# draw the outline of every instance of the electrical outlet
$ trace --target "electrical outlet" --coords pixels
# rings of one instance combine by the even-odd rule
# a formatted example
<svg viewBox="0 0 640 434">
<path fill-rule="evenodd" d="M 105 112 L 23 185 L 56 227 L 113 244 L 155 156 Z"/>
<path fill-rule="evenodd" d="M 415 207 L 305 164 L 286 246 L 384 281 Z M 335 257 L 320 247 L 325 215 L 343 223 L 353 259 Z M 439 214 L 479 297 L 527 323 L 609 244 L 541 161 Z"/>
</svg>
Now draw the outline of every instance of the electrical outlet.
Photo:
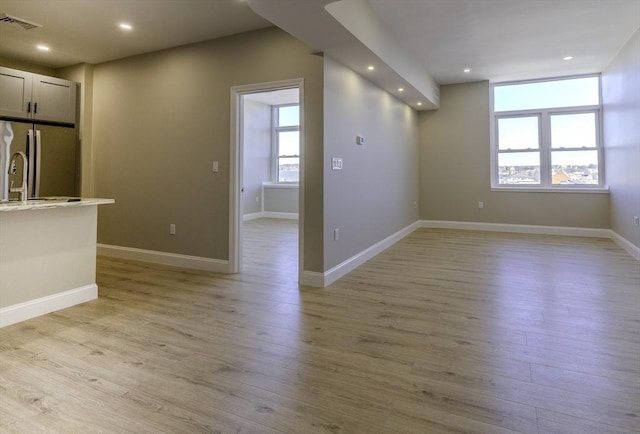
<svg viewBox="0 0 640 434">
<path fill-rule="evenodd" d="M 636 227 L 640 227 L 640 217 L 638 216 L 634 216 L 634 224 Z"/>
<path fill-rule="evenodd" d="M 259 203 L 260 199 L 259 196 L 256 196 L 255 198 L 255 202 L 258 203 Z"/>
<path fill-rule="evenodd" d="M 413 203 L 413 208 L 416 209 L 418 208 L 418 203 L 419 202 L 415 201 Z"/>
<path fill-rule="evenodd" d="M 175 235 L 176 233 L 176 225 L 174 224 L 170 224 L 170 228 L 169 231 L 170 235 Z"/>
<path fill-rule="evenodd" d="M 479 209 L 483 209 L 484 207 L 484 203 L 483 201 L 479 201 L 478 203 L 478 207 Z"/>
<path fill-rule="evenodd" d="M 213 161 L 212 166 L 212 172 L 217 173 L 219 172 L 219 162 L 217 161 Z"/>
</svg>

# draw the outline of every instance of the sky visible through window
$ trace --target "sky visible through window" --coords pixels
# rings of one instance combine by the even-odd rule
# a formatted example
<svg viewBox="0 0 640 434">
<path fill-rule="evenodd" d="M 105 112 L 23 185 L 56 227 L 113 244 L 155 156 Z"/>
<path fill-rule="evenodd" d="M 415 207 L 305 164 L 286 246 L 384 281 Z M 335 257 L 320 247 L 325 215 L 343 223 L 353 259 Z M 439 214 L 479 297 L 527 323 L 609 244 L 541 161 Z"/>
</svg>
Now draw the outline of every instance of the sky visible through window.
<svg viewBox="0 0 640 434">
<path fill-rule="evenodd" d="M 521 110 L 597 105 L 599 104 L 599 94 L 598 77 L 586 77 L 584 78 L 570 79 L 499 86 L 494 87 L 494 112 Z"/>
<path fill-rule="evenodd" d="M 581 184 L 579 183 L 597 184 L 598 168 L 597 129 L 598 118 L 595 112 L 571 113 L 572 109 L 562 113 L 549 113 L 545 114 L 545 110 L 599 105 L 599 76 L 501 85 L 494 86 L 494 112 L 497 118 L 497 127 L 496 136 L 498 147 L 499 184 L 537 184 L 541 182 L 540 177 L 541 151 L 550 152 L 551 172 L 554 178 L 551 183 Z M 555 176 L 561 172 L 561 176 Z"/>
<path fill-rule="evenodd" d="M 502 86 L 495 86 L 494 112 L 505 111 L 568 107 L 599 104 L 598 77 L 587 77 L 585 78 Z M 596 147 L 595 138 L 596 138 L 594 114 L 555 115 L 551 117 L 552 148 L 567 148 Z M 499 149 L 537 149 L 539 125 L 536 117 L 518 117 L 499 120 Z M 575 164 L 588 165 L 597 163 L 597 156 L 588 152 L 574 153 Z M 509 159 L 512 164 L 521 158 L 523 164 L 531 164 L 531 155 L 514 155 Z M 565 161 L 567 158 L 557 158 L 556 161 Z"/>
<path fill-rule="evenodd" d="M 279 112 L 278 123 L 280 127 L 289 126 L 295 126 L 299 125 L 299 105 L 294 105 L 292 106 L 287 106 L 279 107 Z"/>
</svg>

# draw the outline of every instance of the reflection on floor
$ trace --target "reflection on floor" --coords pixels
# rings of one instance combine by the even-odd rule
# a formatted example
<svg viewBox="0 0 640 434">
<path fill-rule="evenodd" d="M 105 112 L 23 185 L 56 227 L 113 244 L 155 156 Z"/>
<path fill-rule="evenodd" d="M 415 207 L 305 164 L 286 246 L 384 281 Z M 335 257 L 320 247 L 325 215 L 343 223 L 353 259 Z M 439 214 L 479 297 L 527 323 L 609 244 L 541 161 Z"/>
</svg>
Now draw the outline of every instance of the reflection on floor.
<svg viewBox="0 0 640 434">
<path fill-rule="evenodd" d="M 628 434 L 640 432 L 640 265 L 610 240 L 464 231 L 419 229 L 325 289 L 297 286 L 294 223 L 267 221 L 247 224 L 246 272 L 232 276 L 107 258 L 98 258 L 99 299 L 0 330 L 0 433 L 103 433 L 434 434 L 444 433 L 527 434 Z"/>
<path fill-rule="evenodd" d="M 243 222 L 243 274 L 266 276 L 277 281 L 297 282 L 298 278 L 298 220 L 263 218 Z"/>
</svg>

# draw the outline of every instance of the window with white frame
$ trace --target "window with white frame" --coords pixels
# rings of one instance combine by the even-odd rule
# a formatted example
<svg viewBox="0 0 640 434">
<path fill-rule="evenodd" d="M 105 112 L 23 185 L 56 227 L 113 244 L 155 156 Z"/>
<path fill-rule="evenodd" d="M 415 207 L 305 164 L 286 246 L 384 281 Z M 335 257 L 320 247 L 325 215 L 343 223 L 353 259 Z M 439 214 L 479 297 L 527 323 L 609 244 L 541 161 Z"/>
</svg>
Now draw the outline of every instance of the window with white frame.
<svg viewBox="0 0 640 434">
<path fill-rule="evenodd" d="M 299 123 L 299 105 L 294 105 L 281 105 L 273 106 L 273 161 L 275 182 L 282 183 L 299 183 L 300 150 Z"/>
<path fill-rule="evenodd" d="M 555 189 L 601 187 L 603 183 L 602 149 L 600 127 L 601 123 L 600 82 L 599 75 L 567 78 L 498 84 L 492 86 L 493 97 L 492 112 L 493 129 L 492 140 L 492 187 L 521 188 L 526 187 Z"/>
</svg>

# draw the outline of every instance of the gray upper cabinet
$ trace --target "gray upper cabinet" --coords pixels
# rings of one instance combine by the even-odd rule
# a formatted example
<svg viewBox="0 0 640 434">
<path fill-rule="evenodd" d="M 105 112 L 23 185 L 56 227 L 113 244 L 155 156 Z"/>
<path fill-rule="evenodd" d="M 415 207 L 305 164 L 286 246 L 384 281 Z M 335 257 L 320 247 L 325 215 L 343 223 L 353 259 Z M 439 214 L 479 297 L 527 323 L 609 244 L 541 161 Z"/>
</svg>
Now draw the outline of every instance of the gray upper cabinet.
<svg viewBox="0 0 640 434">
<path fill-rule="evenodd" d="M 22 119 L 70 124 L 75 124 L 76 118 L 76 83 L 69 81 L 47 76 L 25 72 L 8 68 L 0 67 L 0 116 Z"/>
<path fill-rule="evenodd" d="M 0 115 L 9 117 L 20 118 L 29 118 L 28 106 L 31 100 L 32 90 L 32 78 L 33 74 L 26 72 L 0 67 Z"/>
</svg>

